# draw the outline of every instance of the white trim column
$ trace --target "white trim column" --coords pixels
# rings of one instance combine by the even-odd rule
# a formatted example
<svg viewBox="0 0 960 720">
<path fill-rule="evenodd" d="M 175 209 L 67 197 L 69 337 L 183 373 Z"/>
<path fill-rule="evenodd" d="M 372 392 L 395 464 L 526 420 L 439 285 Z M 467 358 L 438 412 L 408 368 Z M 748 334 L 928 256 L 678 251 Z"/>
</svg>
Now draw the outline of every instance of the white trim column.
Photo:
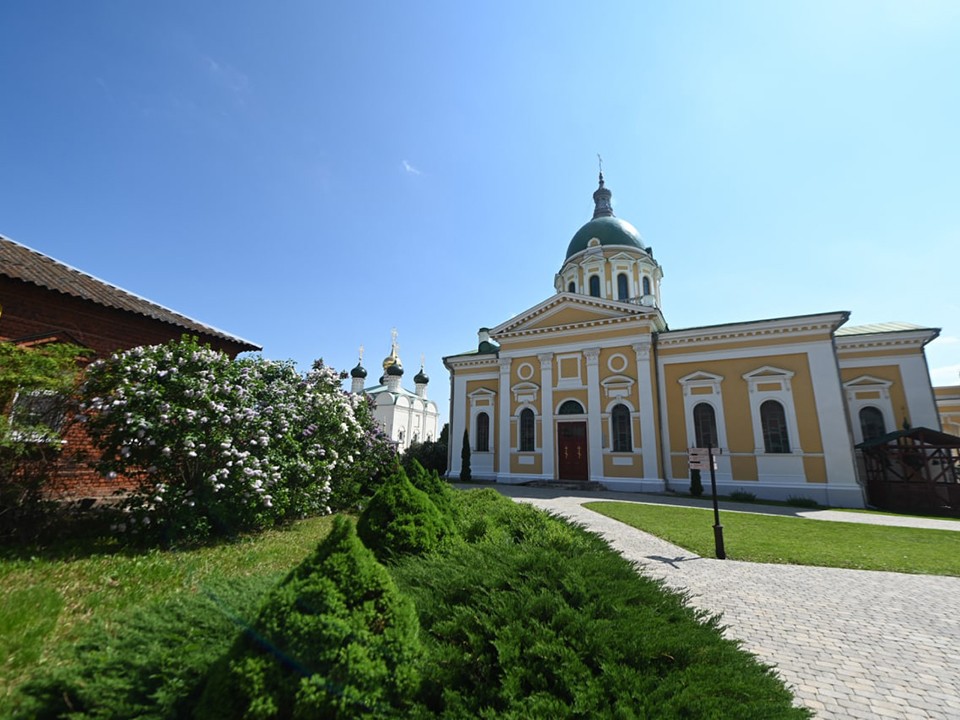
<svg viewBox="0 0 960 720">
<path fill-rule="evenodd" d="M 538 355 L 541 371 L 541 429 L 542 445 L 541 449 L 542 455 L 542 474 L 549 479 L 555 479 L 554 458 L 555 434 L 553 408 L 553 379 L 552 375 L 553 363 L 553 353 L 544 353 Z"/>
<path fill-rule="evenodd" d="M 510 374 L 512 359 L 501 357 L 499 361 L 499 386 L 500 400 L 498 414 L 498 425 L 499 429 L 498 438 L 498 463 L 497 474 L 498 478 L 510 474 L 510 460 L 511 440 L 510 433 L 511 421 L 510 404 L 511 400 L 510 385 Z"/>
<path fill-rule="evenodd" d="M 589 348 L 582 351 L 586 359 L 587 373 L 588 406 L 589 476 L 591 480 L 600 480 L 604 477 L 603 467 L 602 444 L 602 414 L 599 375 L 599 348 Z"/>
<path fill-rule="evenodd" d="M 461 464 L 461 456 L 463 445 L 463 431 L 468 427 L 467 410 L 467 381 L 465 377 L 458 376 L 454 371 L 452 387 L 453 394 L 452 411 L 452 416 L 450 420 L 450 430 L 448 440 L 451 446 L 449 475 L 459 478 L 462 469 Z"/>
<path fill-rule="evenodd" d="M 643 475 L 645 479 L 659 479 L 657 464 L 657 444 L 656 421 L 654 406 L 654 396 L 651 377 L 651 337 L 647 335 L 641 337 L 639 342 L 632 345 L 636 355 L 640 421 L 643 468 Z"/>
<path fill-rule="evenodd" d="M 827 484 L 827 503 L 843 506 L 864 507 L 864 493 L 857 480 L 856 459 L 851 440 L 851 431 L 844 401 L 844 391 L 840 378 L 835 352 L 831 343 L 824 343 L 820 346 L 807 352 L 824 458 Z"/>
</svg>

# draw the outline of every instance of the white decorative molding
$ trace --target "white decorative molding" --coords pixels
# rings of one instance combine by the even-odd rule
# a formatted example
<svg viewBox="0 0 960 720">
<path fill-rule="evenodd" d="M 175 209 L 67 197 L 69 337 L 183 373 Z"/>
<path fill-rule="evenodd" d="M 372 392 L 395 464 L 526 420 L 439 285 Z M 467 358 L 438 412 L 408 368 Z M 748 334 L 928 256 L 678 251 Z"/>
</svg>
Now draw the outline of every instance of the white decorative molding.
<svg viewBox="0 0 960 720">
<path fill-rule="evenodd" d="M 518 403 L 536 403 L 538 397 L 540 386 L 531 382 L 521 382 L 512 386 L 511 390 L 514 396 L 514 400 Z"/>
<path fill-rule="evenodd" d="M 718 457 L 718 470 L 729 473 L 729 460 L 726 456 L 728 449 L 724 408 L 721 385 L 724 379 L 722 376 L 704 371 L 696 371 L 678 379 L 683 389 L 685 423 L 688 447 L 695 447 L 697 443 L 694 416 L 694 410 L 698 404 L 705 403 L 713 409 L 717 432 L 717 443 L 719 448 L 725 452 Z M 702 390 L 695 394 L 694 389 Z"/>
<path fill-rule="evenodd" d="M 534 372 L 534 368 L 532 364 L 528 362 L 522 362 L 517 369 L 517 374 L 520 379 L 526 381 L 530 380 L 533 376 Z"/>
<path fill-rule="evenodd" d="M 864 408 L 873 407 L 882 414 L 886 432 L 891 432 L 897 428 L 896 418 L 890 396 L 891 381 L 885 380 L 868 375 L 863 375 L 843 383 L 843 387 L 845 391 L 850 422 L 855 444 L 862 442 L 864 439 L 860 419 L 860 413 Z"/>
<path fill-rule="evenodd" d="M 557 354 L 555 357 L 557 369 L 557 375 L 556 388 L 583 388 L 583 382 L 581 357 L 581 353 L 567 353 L 565 354 Z M 570 372 L 571 367 L 576 367 L 576 373 Z"/>
<path fill-rule="evenodd" d="M 622 375 L 607 376 L 601 381 L 601 385 L 604 389 L 607 398 L 626 398 L 631 395 L 632 387 L 635 382 L 633 378 Z"/>
<path fill-rule="evenodd" d="M 614 353 L 607 359 L 607 368 L 612 372 L 616 374 L 622 373 L 627 369 L 629 362 L 626 356 L 621 353 Z"/>
</svg>

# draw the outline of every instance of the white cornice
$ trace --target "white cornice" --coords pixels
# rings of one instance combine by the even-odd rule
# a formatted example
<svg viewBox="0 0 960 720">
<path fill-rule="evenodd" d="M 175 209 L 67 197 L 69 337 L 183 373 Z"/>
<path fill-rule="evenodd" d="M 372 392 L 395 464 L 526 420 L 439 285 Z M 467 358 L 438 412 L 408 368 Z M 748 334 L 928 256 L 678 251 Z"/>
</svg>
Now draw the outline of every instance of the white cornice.
<svg viewBox="0 0 960 720">
<path fill-rule="evenodd" d="M 660 333 L 658 343 L 661 348 L 681 347 L 694 344 L 699 345 L 719 344 L 739 341 L 772 338 L 797 338 L 834 332 L 850 315 L 845 312 L 838 312 L 806 316 L 753 321 L 741 323 L 669 331 Z"/>
<path fill-rule="evenodd" d="M 448 370 L 469 368 L 475 368 L 498 367 L 498 358 L 496 354 L 490 354 L 482 356 L 469 355 L 461 356 L 450 356 L 443 358 L 443 364 Z"/>
<path fill-rule="evenodd" d="M 836 337 L 837 352 L 847 352 L 855 350 L 884 349 L 897 349 L 908 348 L 921 349 L 939 335 L 939 330 L 929 329 L 911 331 L 900 331 L 884 333 L 875 333 L 859 335 L 844 335 Z"/>
</svg>

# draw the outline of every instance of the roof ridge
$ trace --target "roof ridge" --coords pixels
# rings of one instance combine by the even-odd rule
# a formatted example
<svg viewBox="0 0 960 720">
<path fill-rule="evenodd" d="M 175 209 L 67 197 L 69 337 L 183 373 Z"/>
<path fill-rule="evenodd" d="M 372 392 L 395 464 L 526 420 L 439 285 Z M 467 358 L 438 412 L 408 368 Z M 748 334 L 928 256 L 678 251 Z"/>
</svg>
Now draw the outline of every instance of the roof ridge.
<svg viewBox="0 0 960 720">
<path fill-rule="evenodd" d="M 6 260 L 0 267 L 0 274 L 18 280 L 106 307 L 129 312 L 163 322 L 260 349 L 255 343 L 185 315 L 179 312 L 59 260 L 4 235 L 0 233 L 0 259 Z M 5 244 L 13 245 L 21 254 L 24 250 L 36 257 L 41 264 L 54 266 L 53 268 L 93 282 L 95 286 L 109 291 L 105 297 L 95 297 L 76 288 L 65 288 L 53 278 L 43 278 L 42 270 L 51 268 L 36 268 L 37 272 L 28 272 L 32 268 L 26 267 L 23 258 L 3 258 Z M 19 267 L 24 271 L 20 273 L 9 273 L 10 267 Z M 127 299 L 127 303 L 116 302 L 120 298 Z M 137 305 L 145 306 L 138 309 Z"/>
</svg>

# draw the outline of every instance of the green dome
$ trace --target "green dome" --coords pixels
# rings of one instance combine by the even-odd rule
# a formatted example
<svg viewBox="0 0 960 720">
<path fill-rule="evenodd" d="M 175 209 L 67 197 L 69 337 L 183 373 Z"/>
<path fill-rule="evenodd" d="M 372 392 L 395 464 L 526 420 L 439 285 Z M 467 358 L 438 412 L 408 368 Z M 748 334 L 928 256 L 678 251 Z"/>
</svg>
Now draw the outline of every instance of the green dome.
<svg viewBox="0 0 960 720">
<path fill-rule="evenodd" d="M 566 253 L 566 259 L 586 249 L 589 241 L 593 238 L 598 238 L 602 246 L 627 246 L 646 251 L 646 246 L 642 243 L 640 235 L 636 228 L 628 222 L 614 216 L 604 216 L 594 218 L 579 229 L 571 240 Z"/>
<path fill-rule="evenodd" d="M 362 366 L 359 362 L 358 365 L 352 369 L 350 373 L 351 377 L 356 378 L 367 378 L 367 371 Z"/>
</svg>

